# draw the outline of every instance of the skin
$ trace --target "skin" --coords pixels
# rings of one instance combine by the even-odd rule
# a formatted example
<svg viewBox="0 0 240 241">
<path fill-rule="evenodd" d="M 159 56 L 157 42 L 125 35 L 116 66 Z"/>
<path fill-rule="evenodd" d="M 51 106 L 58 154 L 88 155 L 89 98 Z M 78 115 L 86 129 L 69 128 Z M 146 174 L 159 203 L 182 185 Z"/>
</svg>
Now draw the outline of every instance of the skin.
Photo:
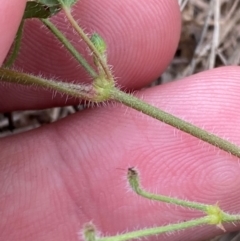
<svg viewBox="0 0 240 241">
<path fill-rule="evenodd" d="M 79 240 L 78 234 L 85 223 L 92 221 L 103 234 L 114 234 L 136 229 L 172 223 L 199 217 L 201 213 L 169 205 L 154 203 L 138 197 L 132 192 L 128 192 L 129 188 L 126 183 L 127 168 L 134 166 L 139 170 L 143 186 L 148 190 L 167 195 L 212 204 L 218 202 L 222 209 L 231 213 L 239 213 L 240 207 L 239 197 L 240 173 L 239 160 L 232 156 L 192 137 L 125 107 L 110 104 L 106 106 L 84 111 L 57 122 L 29 132 L 0 139 L 0 205 L 1 209 L 0 240 L 38 241 L 42 240 L 71 241 Z M 137 89 L 149 83 L 162 73 L 173 57 L 178 42 L 180 30 L 180 15 L 177 1 L 152 0 L 146 1 L 128 0 L 123 3 L 118 1 L 82 0 L 75 8 L 75 17 L 79 16 L 82 25 L 90 32 L 94 30 L 104 36 L 109 48 L 109 63 L 114 66 L 114 73 L 118 78 L 119 85 L 129 89 Z M 240 115 L 238 110 L 240 102 L 240 67 L 225 67 L 194 75 L 179 81 L 145 90 L 139 93 L 145 100 L 173 114 L 240 145 Z M 74 60 L 60 49 L 54 38 L 36 21 L 27 22 L 21 53 L 16 63 L 16 67 L 36 74 L 41 73 L 48 77 L 53 75 L 69 81 L 90 81 Z M 66 97 L 57 96 L 53 99 L 50 92 L 13 85 L 5 85 L 0 87 L 0 111 L 43 108 L 62 105 L 66 103 Z M 4 60 L 12 42 L 23 12 L 25 1 L 21 0 L 2 1 L 0 8 L 0 26 L 1 30 L 0 47 L 0 62 Z M 215 226 L 208 226 L 161 236 L 161 240 L 203 240 L 224 232 Z M 85 49 L 85 46 L 77 42 L 77 38 L 59 16 L 53 19 L 71 39 L 76 42 L 79 49 Z M 240 225 L 229 224 L 224 227 L 230 231 L 240 229 Z M 77 103 L 71 99 L 67 104 Z M 154 237 L 149 240 L 158 240 Z"/>
</svg>

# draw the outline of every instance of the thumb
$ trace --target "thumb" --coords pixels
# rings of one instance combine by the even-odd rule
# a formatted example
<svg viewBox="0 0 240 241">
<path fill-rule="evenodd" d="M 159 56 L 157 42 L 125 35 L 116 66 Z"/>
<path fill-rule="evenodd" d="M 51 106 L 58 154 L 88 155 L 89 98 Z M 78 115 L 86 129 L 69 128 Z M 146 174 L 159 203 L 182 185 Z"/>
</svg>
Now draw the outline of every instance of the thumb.
<svg viewBox="0 0 240 241">
<path fill-rule="evenodd" d="M 0 8 L 0 29 L 1 33 L 0 44 L 0 66 L 1 66 L 10 48 L 13 41 L 19 25 L 22 17 L 26 2 L 26 0 L 14 0 L 10 1 L 1 1 Z"/>
</svg>

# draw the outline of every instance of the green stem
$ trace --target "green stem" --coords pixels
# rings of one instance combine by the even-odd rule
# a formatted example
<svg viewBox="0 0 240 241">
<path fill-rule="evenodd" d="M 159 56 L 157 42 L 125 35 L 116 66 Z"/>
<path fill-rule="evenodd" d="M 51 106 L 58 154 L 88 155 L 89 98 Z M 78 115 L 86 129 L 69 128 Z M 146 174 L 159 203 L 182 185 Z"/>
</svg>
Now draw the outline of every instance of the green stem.
<svg viewBox="0 0 240 241">
<path fill-rule="evenodd" d="M 185 222 L 175 224 L 171 224 L 166 226 L 140 230 L 127 233 L 119 235 L 107 237 L 96 239 L 98 241 L 123 241 L 145 237 L 153 235 L 156 235 L 168 232 L 171 232 L 184 229 L 201 225 L 206 224 L 208 224 L 209 220 L 208 216 L 192 220 Z"/>
<path fill-rule="evenodd" d="M 125 241 L 149 236 L 163 234 L 161 233 L 171 232 L 184 229 L 191 228 L 205 224 L 206 225 L 216 225 L 224 231 L 225 231 L 224 226 L 223 228 L 222 222 L 235 222 L 240 220 L 240 215 L 230 215 L 222 211 L 216 206 L 212 206 L 212 210 L 210 210 L 207 216 L 195 219 L 188 221 L 184 221 L 180 223 L 174 224 L 152 228 L 144 229 L 123 234 L 119 235 L 103 237 L 98 237 L 95 227 L 92 223 L 85 225 L 83 230 L 84 236 L 85 241 Z"/>
<path fill-rule="evenodd" d="M 128 171 L 128 179 L 129 183 L 133 190 L 134 191 L 139 195 L 143 197 L 148 199 L 157 201 L 164 202 L 177 205 L 184 207 L 191 208 L 197 210 L 204 211 L 202 212 L 207 212 L 209 207 L 211 207 L 211 205 L 208 205 L 196 202 L 192 202 L 166 196 L 161 195 L 157 195 L 146 191 L 140 187 L 139 177 L 137 172 L 135 169 L 131 168 L 129 168 Z"/>
<path fill-rule="evenodd" d="M 199 128 L 188 122 L 182 120 L 153 106 L 152 106 L 145 102 L 129 94 L 123 92 L 118 89 L 114 88 L 112 91 L 112 99 L 124 104 L 125 105 L 143 113 L 180 130 L 198 138 L 199 139 L 219 148 L 237 157 L 240 157 L 240 148 L 236 145 L 213 134 Z"/>
<path fill-rule="evenodd" d="M 202 225 L 207 224 L 214 225 L 217 223 L 212 223 L 212 220 L 215 218 L 210 215 L 203 217 L 196 219 L 195 219 L 188 221 L 175 224 L 170 224 L 165 226 L 146 229 L 130 232 L 124 234 L 113 236 L 98 238 L 93 238 L 93 236 L 90 237 L 93 239 L 87 239 L 85 240 L 92 241 L 96 240 L 99 241 L 125 241 L 139 238 L 146 237 L 154 235 L 158 235 L 164 233 L 191 228 Z M 239 221 L 240 219 L 240 215 L 231 215 L 224 213 L 223 214 L 223 221 L 228 222 L 232 222 Z M 224 230 L 225 232 L 225 230 L 221 223 L 220 224 L 219 222 L 218 227 Z"/>
<path fill-rule="evenodd" d="M 21 41 L 23 32 L 24 18 L 21 22 L 16 35 L 13 45 L 13 47 L 10 57 L 9 57 L 4 65 L 4 67 L 11 67 L 16 59 L 19 52 L 19 50 L 21 45 Z"/>
<path fill-rule="evenodd" d="M 240 220 L 240 215 L 232 215 L 225 213 L 224 212 L 223 218 L 223 222 L 239 222 Z"/>
<path fill-rule="evenodd" d="M 78 24 L 73 17 L 71 13 L 71 9 L 66 6 L 63 4 L 62 3 L 62 8 L 65 13 L 67 18 L 73 27 L 79 35 L 87 45 L 92 52 L 98 60 L 100 65 L 101 65 L 106 75 L 107 80 L 112 81 L 113 81 L 113 77 L 105 60 L 101 54 L 99 52 L 86 34 L 85 34 L 83 30 Z"/>
<path fill-rule="evenodd" d="M 215 205 L 208 205 L 196 202 L 192 202 L 166 196 L 153 194 L 146 191 L 140 187 L 139 175 L 138 174 L 136 170 L 132 168 L 128 168 L 128 180 L 131 187 L 137 194 L 145 198 L 152 200 L 173 204 L 187 208 L 191 208 L 193 209 L 202 211 L 206 213 L 209 218 L 208 223 L 209 224 L 214 224 L 219 226 L 223 228 L 224 229 L 222 226 L 222 222 L 228 222 L 240 220 L 240 215 L 231 215 L 221 210 L 219 206 L 217 204 Z"/>
<path fill-rule="evenodd" d="M 63 34 L 58 30 L 56 26 L 47 19 L 41 19 L 42 23 L 51 31 L 66 48 L 74 57 L 84 68 L 89 74 L 91 77 L 95 79 L 98 75 L 95 71 L 88 63 L 85 59 L 75 48 Z"/>
<path fill-rule="evenodd" d="M 95 95 L 95 91 L 93 89 L 92 85 L 83 85 L 68 83 L 63 82 L 59 81 L 55 81 L 50 79 L 46 79 L 28 74 L 2 68 L 0 68 L 0 75 L 1 81 L 25 85 L 29 86 L 36 85 L 36 86 L 45 88 L 50 89 L 54 91 L 75 97 L 87 100 L 91 100 L 93 99 Z"/>
</svg>

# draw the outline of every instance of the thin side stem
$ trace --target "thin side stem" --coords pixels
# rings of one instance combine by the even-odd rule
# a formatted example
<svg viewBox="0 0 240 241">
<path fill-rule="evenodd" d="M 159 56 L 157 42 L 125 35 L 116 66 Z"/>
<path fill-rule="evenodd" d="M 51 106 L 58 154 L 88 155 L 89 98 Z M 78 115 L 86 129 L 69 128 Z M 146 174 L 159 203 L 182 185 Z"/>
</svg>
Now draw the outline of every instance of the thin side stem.
<svg viewBox="0 0 240 241">
<path fill-rule="evenodd" d="M 24 18 L 21 22 L 19 27 L 13 44 L 13 48 L 9 58 L 7 60 L 5 64 L 4 63 L 4 67 L 11 67 L 16 59 L 19 52 L 19 51 L 21 45 L 21 41 L 23 32 Z"/>
<path fill-rule="evenodd" d="M 215 223 L 212 223 L 212 217 L 210 216 L 206 216 L 204 217 L 188 221 L 175 224 L 170 224 L 165 226 L 146 229 L 130 232 L 124 234 L 113 236 L 98 238 L 92 238 L 92 240 L 103 241 L 125 241 L 134 239 L 139 238 L 146 237 L 154 235 L 158 235 L 163 233 L 172 232 L 189 228 L 191 228 L 202 225 L 206 224 L 215 225 Z M 240 215 L 228 215 L 230 214 L 223 213 L 223 221 L 226 222 L 233 222 L 240 221 Z M 226 231 L 220 222 L 217 226 L 220 228 L 224 231 Z"/>
<path fill-rule="evenodd" d="M 197 137 L 197 138 L 221 149 L 235 156 L 240 158 L 240 147 L 217 136 L 199 128 L 188 122 L 182 120 L 153 106 L 152 106 L 137 98 L 129 94 L 123 92 L 115 88 L 112 91 L 112 99 L 117 101 L 136 110 L 141 112 L 158 120 L 174 127 L 193 136 Z"/>
<path fill-rule="evenodd" d="M 236 215 L 233 215 L 223 212 L 223 219 L 222 217 L 224 223 L 225 222 L 239 222 L 240 220 L 240 214 Z"/>
<path fill-rule="evenodd" d="M 91 77 L 96 78 L 98 75 L 95 70 L 91 67 L 85 59 L 75 48 L 63 34 L 59 31 L 57 27 L 47 19 L 41 19 L 42 23 L 53 33 L 56 37 L 66 48 L 74 57 L 83 67 L 89 74 Z"/>
<path fill-rule="evenodd" d="M 96 57 L 105 73 L 108 80 L 113 81 L 113 77 L 106 62 L 102 56 L 98 51 L 94 45 L 88 37 L 84 32 L 83 30 L 78 24 L 73 17 L 71 13 L 71 9 L 62 4 L 62 8 L 65 13 L 67 18 L 73 27 L 83 40 L 87 45 L 92 52 Z"/>
<path fill-rule="evenodd" d="M 184 229 L 201 225 L 206 224 L 208 224 L 209 220 L 208 216 L 192 220 L 185 222 L 175 224 L 171 224 L 166 226 L 146 229 L 135 231 L 119 235 L 107 237 L 105 237 L 97 239 L 99 241 L 123 241 L 135 239 L 143 237 L 147 237 L 152 235 L 156 235 L 168 232 L 171 232 Z"/>
<path fill-rule="evenodd" d="M 199 210 L 205 212 L 207 212 L 209 207 L 211 207 L 211 205 L 208 205 L 196 202 L 192 202 L 166 196 L 162 195 L 158 195 L 145 191 L 140 185 L 139 177 L 137 172 L 135 169 L 131 168 L 129 168 L 128 171 L 128 179 L 129 183 L 133 190 L 134 191 L 139 195 L 145 198 L 152 200 L 169 203 L 188 208 L 193 208 L 191 209 Z"/>
<path fill-rule="evenodd" d="M 79 98 L 87 100 L 92 100 L 95 92 L 93 89 L 92 85 L 83 85 L 68 83 L 63 82 L 59 81 L 55 81 L 50 79 L 46 79 L 36 76 L 7 69 L 1 68 L 0 69 L 0 80 L 3 81 L 12 83 L 25 85 L 30 86 L 32 86 L 37 85 L 35 86 L 46 88 L 60 93 Z"/>
</svg>

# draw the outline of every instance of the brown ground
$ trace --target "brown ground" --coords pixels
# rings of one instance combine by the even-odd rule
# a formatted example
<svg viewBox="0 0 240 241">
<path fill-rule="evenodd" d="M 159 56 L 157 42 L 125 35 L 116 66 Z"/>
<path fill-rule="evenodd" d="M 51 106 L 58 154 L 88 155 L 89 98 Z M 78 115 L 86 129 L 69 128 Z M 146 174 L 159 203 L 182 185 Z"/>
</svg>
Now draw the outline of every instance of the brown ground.
<svg viewBox="0 0 240 241">
<path fill-rule="evenodd" d="M 174 80 L 199 72 L 219 66 L 230 65 L 240 65 L 240 0 L 178 0 L 181 8 L 183 25 L 181 38 L 177 52 L 171 64 L 159 79 L 152 84 L 154 85 L 164 83 Z M 0 138 L 13 133 L 8 129 L 15 128 L 14 133 L 23 132 L 47 123 L 52 122 L 78 111 L 78 108 L 70 106 L 69 107 L 48 109 L 49 110 L 16 112 L 11 114 L 13 122 L 9 124 L 9 114 L 0 114 Z M 240 241 L 240 233 L 231 233 L 212 239 L 212 241 Z"/>
</svg>

